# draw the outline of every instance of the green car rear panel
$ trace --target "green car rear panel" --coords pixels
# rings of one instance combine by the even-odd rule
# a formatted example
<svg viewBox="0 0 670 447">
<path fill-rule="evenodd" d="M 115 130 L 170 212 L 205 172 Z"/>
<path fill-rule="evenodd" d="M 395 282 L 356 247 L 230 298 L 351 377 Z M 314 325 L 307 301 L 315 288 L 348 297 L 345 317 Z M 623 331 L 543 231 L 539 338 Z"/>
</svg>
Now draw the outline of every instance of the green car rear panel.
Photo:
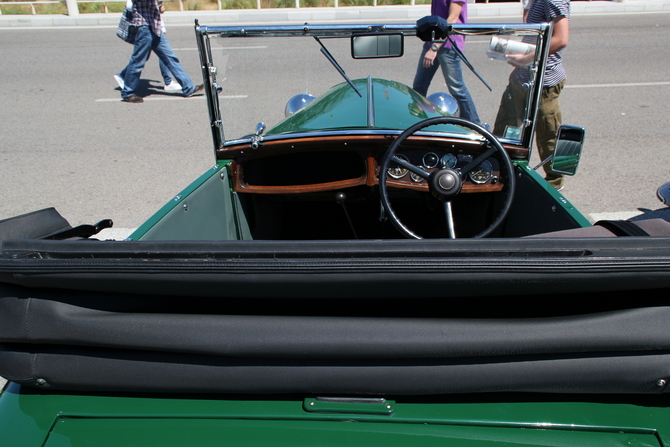
<svg viewBox="0 0 670 447">
<path fill-rule="evenodd" d="M 620 398 L 593 396 L 589 398 L 561 396 L 557 401 L 546 395 L 513 395 L 457 396 L 430 399 L 388 400 L 381 404 L 355 400 L 333 405 L 311 398 L 294 397 L 231 399 L 214 396 L 197 398 L 159 395 L 125 396 L 45 393 L 13 385 L 0 397 L 0 432 L 3 436 L 3 446 L 22 447 L 45 447 L 106 446 L 140 447 L 155 446 L 190 447 L 226 446 L 243 447 L 343 447 L 468 446 L 487 447 L 513 445 L 538 446 L 666 446 L 670 421 L 667 396 Z"/>
</svg>

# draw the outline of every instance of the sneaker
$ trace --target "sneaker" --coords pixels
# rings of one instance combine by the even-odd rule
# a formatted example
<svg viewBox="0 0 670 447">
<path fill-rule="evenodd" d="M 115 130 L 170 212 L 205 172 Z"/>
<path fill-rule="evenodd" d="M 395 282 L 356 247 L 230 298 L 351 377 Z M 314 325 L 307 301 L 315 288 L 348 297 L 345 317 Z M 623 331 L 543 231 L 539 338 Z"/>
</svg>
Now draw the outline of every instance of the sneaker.
<svg viewBox="0 0 670 447">
<path fill-rule="evenodd" d="M 189 94 L 183 96 L 188 97 L 193 96 L 197 94 L 202 94 L 202 93 L 204 89 L 204 84 L 200 84 L 194 87 L 196 88 Z"/>
<path fill-rule="evenodd" d="M 139 95 L 131 94 L 130 96 L 122 98 L 122 102 L 123 101 L 131 103 L 142 103 L 144 102 L 143 98 L 138 96 Z"/>
<path fill-rule="evenodd" d="M 657 190 L 657 196 L 660 201 L 666 205 L 670 206 L 670 182 L 667 182 L 659 187 Z"/>
<path fill-rule="evenodd" d="M 181 91 L 182 89 L 182 87 L 177 81 L 173 80 L 167 85 L 165 85 L 164 90 L 170 92 Z"/>
<path fill-rule="evenodd" d="M 116 74 L 115 73 L 114 78 L 118 84 L 121 89 L 123 89 L 125 85 L 124 81 L 125 80 L 118 75 L 120 74 Z"/>
</svg>

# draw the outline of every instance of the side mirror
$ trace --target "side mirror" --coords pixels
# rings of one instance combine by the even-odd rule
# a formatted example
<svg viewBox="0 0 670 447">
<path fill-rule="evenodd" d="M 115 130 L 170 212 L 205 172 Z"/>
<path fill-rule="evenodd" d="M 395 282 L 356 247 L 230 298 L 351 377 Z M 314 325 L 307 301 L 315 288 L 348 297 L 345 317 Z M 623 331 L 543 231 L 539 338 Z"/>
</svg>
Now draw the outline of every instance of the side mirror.
<svg viewBox="0 0 670 447">
<path fill-rule="evenodd" d="M 580 159 L 583 147 L 585 133 L 585 129 L 580 127 L 567 125 L 561 125 L 558 130 L 556 139 L 554 155 L 551 164 L 551 169 L 555 172 L 575 176 Z"/>
<path fill-rule="evenodd" d="M 369 35 L 356 35 L 351 37 L 351 46 L 352 58 L 357 59 L 383 58 L 400 57 L 404 54 L 404 39 L 402 34 L 373 34 Z"/>
</svg>

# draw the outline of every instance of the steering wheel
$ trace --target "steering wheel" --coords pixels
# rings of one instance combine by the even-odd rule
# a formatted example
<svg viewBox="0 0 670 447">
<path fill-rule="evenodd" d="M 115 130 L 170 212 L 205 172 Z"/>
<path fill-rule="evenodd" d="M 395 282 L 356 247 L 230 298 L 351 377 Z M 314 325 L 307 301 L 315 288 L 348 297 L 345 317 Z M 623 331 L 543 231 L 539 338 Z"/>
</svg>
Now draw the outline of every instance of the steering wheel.
<svg viewBox="0 0 670 447">
<path fill-rule="evenodd" d="M 387 172 L 392 161 L 425 179 L 433 196 L 443 203 L 449 237 L 456 238 L 451 202 L 461 191 L 466 175 L 478 166 L 485 160 L 497 152 L 502 166 L 506 172 L 506 196 L 498 214 L 488 227 L 474 237 L 478 238 L 487 236 L 500 225 L 508 213 L 511 206 L 515 191 L 515 178 L 511 159 L 496 137 L 483 127 L 470 121 L 454 117 L 438 117 L 427 119 L 417 123 L 405 130 L 391 145 L 384 156 L 379 173 L 379 187 L 382 204 L 387 215 L 398 230 L 409 238 L 422 239 L 419 235 L 413 232 L 402 223 L 394 211 L 389 200 L 387 186 Z M 395 155 L 396 152 L 410 136 L 427 127 L 441 124 L 449 124 L 461 126 L 472 130 L 480 134 L 486 139 L 488 148 L 479 156 L 462 168 L 441 168 L 431 173 Z"/>
</svg>

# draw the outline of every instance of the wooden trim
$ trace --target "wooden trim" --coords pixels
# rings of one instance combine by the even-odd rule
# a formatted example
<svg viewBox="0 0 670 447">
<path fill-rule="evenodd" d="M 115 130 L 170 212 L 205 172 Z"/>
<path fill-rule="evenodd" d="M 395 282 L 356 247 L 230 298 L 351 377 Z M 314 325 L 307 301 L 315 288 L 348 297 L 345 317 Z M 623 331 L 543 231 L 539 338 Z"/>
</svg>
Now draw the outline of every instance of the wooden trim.
<svg viewBox="0 0 670 447">
<path fill-rule="evenodd" d="M 259 149 L 253 150 L 246 144 L 217 151 L 217 159 L 234 159 L 230 165 L 233 189 L 240 193 L 273 194 L 300 194 L 329 191 L 365 185 L 370 187 L 378 185 L 379 165 L 377 161 L 378 154 L 392 143 L 396 135 L 377 134 L 373 135 L 336 135 L 324 140 L 323 136 L 304 137 L 264 142 Z M 263 157 L 278 156 L 283 154 L 308 150 L 316 146 L 320 149 L 359 151 L 366 165 L 365 174 L 358 178 L 318 184 L 280 186 L 256 185 L 249 185 L 244 181 L 243 168 L 239 161 Z M 481 141 L 429 136 L 411 136 L 402 147 L 411 149 L 428 146 L 436 150 L 446 150 L 481 145 Z M 501 191 L 505 184 L 501 182 L 482 184 L 476 184 L 466 179 L 463 185 L 462 193 L 484 193 Z M 408 175 L 400 179 L 387 179 L 387 184 L 391 187 L 430 192 L 426 182 L 417 183 L 412 181 Z M 527 149 L 505 146 L 506 150 L 517 158 L 527 155 Z M 493 175 L 500 179 L 500 170 L 495 170 Z"/>
</svg>

